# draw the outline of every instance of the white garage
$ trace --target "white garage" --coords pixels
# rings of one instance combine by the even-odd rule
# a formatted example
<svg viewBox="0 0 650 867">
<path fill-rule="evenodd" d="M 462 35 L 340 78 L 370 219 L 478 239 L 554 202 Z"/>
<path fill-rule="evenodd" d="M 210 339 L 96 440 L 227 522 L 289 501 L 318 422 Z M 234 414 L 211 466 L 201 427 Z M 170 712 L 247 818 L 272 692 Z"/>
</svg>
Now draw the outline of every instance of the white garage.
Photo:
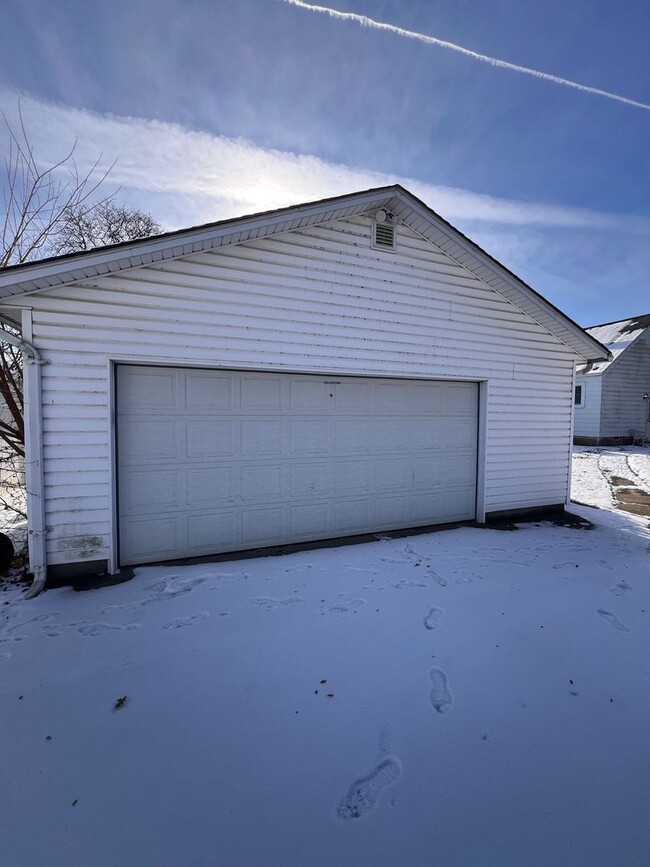
<svg viewBox="0 0 650 867">
<path fill-rule="evenodd" d="M 476 512 L 478 387 L 476 383 L 280 374 L 119 365 L 117 369 L 117 434 L 120 565 L 127 565 L 473 519 Z"/>
<path fill-rule="evenodd" d="M 24 365 L 30 560 L 37 591 L 48 577 L 66 580 L 76 574 L 116 573 L 124 566 L 388 531 L 563 507 L 569 501 L 575 364 L 608 358 L 608 351 L 552 305 L 402 187 L 388 186 L 0 270 L 0 320 L 20 329 L 28 364 Z"/>
</svg>

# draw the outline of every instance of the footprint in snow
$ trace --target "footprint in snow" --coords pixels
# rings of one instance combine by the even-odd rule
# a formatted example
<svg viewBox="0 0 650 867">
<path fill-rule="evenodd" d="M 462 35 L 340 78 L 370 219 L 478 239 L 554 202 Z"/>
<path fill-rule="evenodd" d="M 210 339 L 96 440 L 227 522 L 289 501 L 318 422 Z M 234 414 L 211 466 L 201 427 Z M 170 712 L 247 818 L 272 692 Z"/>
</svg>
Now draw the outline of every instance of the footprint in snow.
<svg viewBox="0 0 650 867">
<path fill-rule="evenodd" d="M 383 790 L 397 781 L 402 775 L 402 764 L 391 752 L 392 726 L 388 724 L 382 727 L 375 765 L 369 773 L 357 779 L 350 785 L 346 794 L 340 801 L 336 811 L 337 816 L 343 820 L 358 819 L 369 813 L 375 808 L 378 798 Z"/>
<path fill-rule="evenodd" d="M 609 590 L 617 596 L 623 596 L 627 592 L 632 590 L 632 587 L 624 580 L 622 580 Z"/>
<path fill-rule="evenodd" d="M 209 617 L 209 612 L 203 611 L 184 617 L 179 617 L 163 625 L 163 629 L 169 630 L 170 629 L 176 629 L 190 626 Z"/>
<path fill-rule="evenodd" d="M 301 602 L 302 600 L 295 596 L 293 597 L 288 597 L 284 599 L 277 599 L 266 597 L 259 597 L 250 599 L 250 602 L 266 609 L 267 610 L 272 610 L 285 607 L 289 605 Z"/>
<path fill-rule="evenodd" d="M 447 579 L 435 572 L 430 566 L 426 566 L 426 575 L 431 578 L 442 587 L 447 587 L 448 583 Z"/>
<path fill-rule="evenodd" d="M 147 587 L 147 589 L 154 592 L 156 597 L 160 599 L 165 598 L 171 598 L 191 592 L 196 587 L 206 582 L 208 576 L 199 576 L 181 579 L 177 576 L 168 576 L 151 583 Z"/>
<path fill-rule="evenodd" d="M 443 608 L 433 607 L 424 618 L 423 621 L 424 625 L 427 630 L 435 630 L 439 626 L 441 618 L 444 612 Z"/>
<path fill-rule="evenodd" d="M 447 680 L 447 675 L 441 669 L 433 668 L 429 673 L 432 686 L 430 693 L 430 700 L 432 705 L 437 712 L 443 714 L 449 710 L 453 702 L 453 699 L 448 687 Z"/>
<path fill-rule="evenodd" d="M 22 629 L 32 623 L 37 623 L 46 622 L 55 618 L 61 613 L 57 611 L 56 612 L 44 613 L 39 614 L 18 623 L 7 625 L 3 631 L 0 642 L 21 641 L 28 637 L 25 635 L 15 635 L 15 631 Z"/>
<path fill-rule="evenodd" d="M 138 628 L 141 624 L 134 623 L 123 625 L 109 624 L 101 622 L 95 622 L 81 621 L 69 624 L 70 627 L 76 628 L 79 633 L 85 636 L 95 637 L 110 631 L 131 631 Z"/>
<path fill-rule="evenodd" d="M 55 612 L 44 612 L 31 617 L 18 623 L 9 623 L 5 630 L 7 633 L 11 633 L 17 630 L 27 626 L 32 623 L 46 622 L 53 619 L 61 613 L 57 611 Z"/>
<path fill-rule="evenodd" d="M 379 571 L 371 568 L 359 567 L 348 564 L 344 564 L 344 568 L 349 572 L 365 573 L 366 574 L 377 575 Z"/>
<path fill-rule="evenodd" d="M 347 793 L 340 802 L 336 811 L 338 817 L 344 820 L 353 819 L 358 819 L 370 812 L 375 808 L 379 796 L 384 788 L 395 783 L 402 776 L 402 764 L 395 756 L 389 756 L 378 763 L 368 774 L 357 779 L 350 786 Z"/>
<path fill-rule="evenodd" d="M 215 583 L 211 584 L 207 589 L 212 590 L 217 590 L 221 589 L 221 582 L 228 581 L 237 581 L 248 580 L 250 577 L 249 573 L 243 572 L 237 572 L 235 573 L 219 573 L 205 576 L 205 581 L 209 578 L 214 579 Z"/>
<path fill-rule="evenodd" d="M 0 664 L 4 664 L 8 662 L 11 658 L 12 654 L 8 652 L 2 652 L 4 653 L 0 653 Z"/>
<path fill-rule="evenodd" d="M 366 604 L 366 600 L 361 598 L 357 599 L 347 600 L 341 602 L 329 608 L 329 611 L 333 613 L 347 613 L 352 610 L 354 610 Z"/>
<path fill-rule="evenodd" d="M 111 615 L 115 612 L 121 611 L 122 612 L 134 612 L 156 601 L 156 597 L 123 604 L 112 604 L 100 610 L 101 614 Z"/>
<path fill-rule="evenodd" d="M 630 632 L 631 628 L 619 620 L 615 614 L 602 608 L 598 608 L 597 613 L 610 623 L 611 626 L 617 630 L 623 632 Z"/>
</svg>

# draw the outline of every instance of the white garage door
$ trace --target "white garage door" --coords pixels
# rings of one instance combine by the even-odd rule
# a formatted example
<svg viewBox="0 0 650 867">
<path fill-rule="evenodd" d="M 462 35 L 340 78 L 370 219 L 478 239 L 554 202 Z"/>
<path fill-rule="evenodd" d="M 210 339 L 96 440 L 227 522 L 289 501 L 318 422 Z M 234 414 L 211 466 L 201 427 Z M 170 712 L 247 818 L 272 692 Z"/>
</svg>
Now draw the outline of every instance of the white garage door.
<svg viewBox="0 0 650 867">
<path fill-rule="evenodd" d="M 117 377 L 117 456 L 121 564 L 136 564 L 470 519 L 475 515 L 478 386 L 474 383 L 256 373 L 121 365 Z"/>
</svg>

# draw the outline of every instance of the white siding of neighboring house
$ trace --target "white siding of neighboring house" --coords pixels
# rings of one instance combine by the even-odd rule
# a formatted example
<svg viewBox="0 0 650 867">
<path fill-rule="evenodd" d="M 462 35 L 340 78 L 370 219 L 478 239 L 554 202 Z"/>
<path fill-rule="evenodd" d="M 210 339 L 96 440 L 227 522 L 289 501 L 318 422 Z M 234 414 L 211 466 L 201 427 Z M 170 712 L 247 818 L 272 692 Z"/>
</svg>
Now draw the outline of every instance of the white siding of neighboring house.
<svg viewBox="0 0 650 867">
<path fill-rule="evenodd" d="M 110 359 L 202 366 L 432 378 L 488 379 L 486 506 L 489 511 L 564 503 L 569 471 L 574 353 L 535 322 L 411 230 L 398 227 L 396 254 L 371 249 L 371 219 L 361 217 L 293 232 L 93 280 L 87 285 L 65 286 L 22 298 L 22 305 L 33 307 L 33 341 L 49 362 L 43 369 L 44 460 L 49 563 L 57 564 L 110 557 L 112 517 Z"/>
<path fill-rule="evenodd" d="M 648 409 L 648 401 L 643 400 L 643 393 L 650 393 L 650 328 L 648 328 L 611 364 L 603 374 L 601 426 L 600 437 L 628 437 L 631 430 L 645 432 Z"/>
<path fill-rule="evenodd" d="M 601 375 L 581 376 L 579 373 L 576 377 L 576 386 L 583 386 L 583 406 L 575 406 L 574 436 L 579 437 L 598 438 L 600 434 L 601 402 L 601 389 L 603 377 Z"/>
</svg>

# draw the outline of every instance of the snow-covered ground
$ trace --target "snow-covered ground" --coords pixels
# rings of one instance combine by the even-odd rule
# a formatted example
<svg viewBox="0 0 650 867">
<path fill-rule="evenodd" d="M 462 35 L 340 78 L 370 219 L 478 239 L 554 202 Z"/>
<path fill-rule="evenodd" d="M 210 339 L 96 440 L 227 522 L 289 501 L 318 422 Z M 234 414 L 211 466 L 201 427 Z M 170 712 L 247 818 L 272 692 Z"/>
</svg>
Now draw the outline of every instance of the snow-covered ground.
<svg viewBox="0 0 650 867">
<path fill-rule="evenodd" d="M 469 528 L 284 556 L 187 567 L 141 568 L 128 584 L 83 593 L 61 588 L 25 603 L 14 588 L 0 595 L 0 729 L 3 747 L 0 780 L 0 859 L 12 867 L 150 867 L 425 867 L 639 867 L 650 864 L 650 736 L 650 534 L 648 520 L 612 510 L 598 463 L 581 449 L 576 460 L 575 495 L 586 502 L 591 490 L 601 509 L 575 507 L 596 526 L 589 531 L 536 523 L 511 532 Z M 650 480 L 649 451 L 635 450 L 635 473 Z"/>
</svg>

